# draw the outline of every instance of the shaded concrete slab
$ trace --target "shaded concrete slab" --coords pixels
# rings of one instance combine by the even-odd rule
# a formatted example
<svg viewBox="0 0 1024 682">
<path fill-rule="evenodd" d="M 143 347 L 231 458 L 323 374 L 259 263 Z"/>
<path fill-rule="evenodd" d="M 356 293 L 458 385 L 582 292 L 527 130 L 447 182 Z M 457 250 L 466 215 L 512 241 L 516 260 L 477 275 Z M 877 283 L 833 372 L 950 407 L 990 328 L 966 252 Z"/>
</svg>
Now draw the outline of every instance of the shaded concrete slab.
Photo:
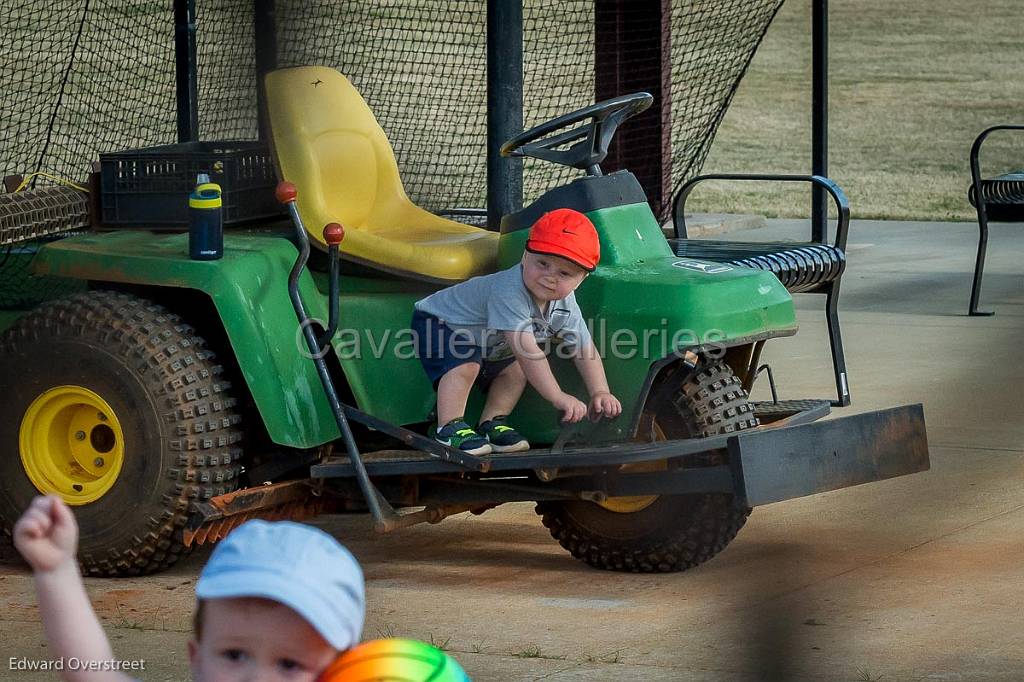
<svg viewBox="0 0 1024 682">
<path fill-rule="evenodd" d="M 971 224 L 854 222 L 840 308 L 854 404 L 837 415 L 913 402 L 923 402 L 932 446 L 930 472 L 757 508 L 735 541 L 720 556 L 693 571 L 668 575 L 624 575 L 593 570 L 572 559 L 550 538 L 529 504 L 507 505 L 478 517 L 466 514 L 387 537 L 375 537 L 363 516 L 329 516 L 316 522 L 347 543 L 365 568 L 368 584 L 367 638 L 395 635 L 413 637 L 448 647 L 476 680 L 817 680 L 1018 680 L 1024 677 L 1024 640 L 1020 626 L 1024 592 L 1024 406 L 1020 395 L 1024 372 L 1017 348 L 1024 329 L 1024 231 L 994 227 L 983 301 L 998 311 L 991 319 L 966 317 L 976 227 Z M 148 660 L 147 680 L 187 679 L 186 651 L 194 581 L 209 551 L 204 548 L 165 574 L 139 579 L 86 581 L 120 658 Z M 829 396 L 832 382 L 821 296 L 796 296 L 801 329 L 797 337 L 771 342 L 765 351 L 784 397 Z M 10 562 L 0 568 L 0 667 L 12 656 L 41 656 L 46 653 L 25 568 Z M 743 239 L 801 238 L 805 225 L 771 220 L 766 227 L 741 233 Z M 17 680 L 52 679 L 46 676 L 18 673 Z M 755 397 L 767 398 L 766 385 L 755 386 Z"/>
</svg>

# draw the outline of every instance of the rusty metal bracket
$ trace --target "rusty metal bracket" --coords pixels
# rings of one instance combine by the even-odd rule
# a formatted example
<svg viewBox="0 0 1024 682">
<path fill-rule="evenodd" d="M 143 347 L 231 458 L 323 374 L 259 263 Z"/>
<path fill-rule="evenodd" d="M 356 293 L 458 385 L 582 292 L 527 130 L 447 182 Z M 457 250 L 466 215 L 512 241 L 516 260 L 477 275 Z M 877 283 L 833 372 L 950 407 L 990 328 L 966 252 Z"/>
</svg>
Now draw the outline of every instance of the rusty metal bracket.
<svg viewBox="0 0 1024 682">
<path fill-rule="evenodd" d="M 802 425 L 746 431 L 730 437 L 728 448 L 739 496 L 751 507 L 924 471 L 929 468 L 929 453 L 922 405 L 915 404 Z"/>
<path fill-rule="evenodd" d="M 324 510 L 326 500 L 310 480 L 298 480 L 247 488 L 211 498 L 204 502 L 198 502 L 182 532 L 182 541 L 186 547 L 216 542 L 226 536 L 233 528 L 250 519 L 279 520 L 286 519 L 297 520 L 316 516 Z"/>
</svg>

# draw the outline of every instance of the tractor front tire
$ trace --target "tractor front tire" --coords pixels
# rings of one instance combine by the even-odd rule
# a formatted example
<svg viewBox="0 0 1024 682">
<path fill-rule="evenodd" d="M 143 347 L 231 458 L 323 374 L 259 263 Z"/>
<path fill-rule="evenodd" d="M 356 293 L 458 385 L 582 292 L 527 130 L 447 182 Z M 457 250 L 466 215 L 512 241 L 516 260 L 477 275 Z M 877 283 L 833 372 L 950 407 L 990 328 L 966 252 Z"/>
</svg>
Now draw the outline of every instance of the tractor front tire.
<svg viewBox="0 0 1024 682">
<path fill-rule="evenodd" d="M 732 541 L 744 524 L 751 510 L 738 502 L 731 493 L 708 493 L 641 497 L 613 498 L 602 504 L 585 501 L 540 502 L 536 509 L 552 536 L 576 558 L 596 568 L 632 572 L 676 572 L 694 567 L 714 557 Z M 703 367 L 684 381 L 671 400 L 662 405 L 649 405 L 647 410 L 653 416 L 656 436 L 669 439 L 703 437 L 757 427 L 753 409 L 738 379 L 726 364 L 715 362 Z"/>
<path fill-rule="evenodd" d="M 235 490 L 240 468 L 241 421 L 220 365 L 194 330 L 169 310 L 139 297 L 107 291 L 96 291 L 46 303 L 21 319 L 0 337 L 0 374 L 4 379 L 0 418 L 0 526 L 6 534 L 36 494 L 58 495 L 71 506 L 80 528 L 79 559 L 84 574 L 98 576 L 141 575 L 167 568 L 186 553 L 180 535 L 193 503 Z"/>
</svg>

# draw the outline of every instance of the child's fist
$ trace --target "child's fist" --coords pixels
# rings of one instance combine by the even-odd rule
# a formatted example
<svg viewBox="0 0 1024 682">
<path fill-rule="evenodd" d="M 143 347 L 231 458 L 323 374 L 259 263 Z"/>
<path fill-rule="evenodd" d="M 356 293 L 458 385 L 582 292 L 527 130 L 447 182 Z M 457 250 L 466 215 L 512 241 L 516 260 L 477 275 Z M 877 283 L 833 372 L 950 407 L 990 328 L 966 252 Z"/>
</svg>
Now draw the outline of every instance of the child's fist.
<svg viewBox="0 0 1024 682">
<path fill-rule="evenodd" d="M 40 572 L 51 571 L 75 559 L 78 531 L 77 524 L 70 509 L 58 496 L 46 496 L 35 498 L 16 523 L 13 530 L 13 538 L 16 548 L 35 571 Z"/>
<path fill-rule="evenodd" d="M 591 398 L 589 406 L 589 411 L 590 419 L 595 422 L 604 417 L 610 419 L 614 418 L 620 415 L 622 411 L 621 403 L 616 397 L 609 392 L 605 391 L 601 391 L 594 394 Z"/>
<path fill-rule="evenodd" d="M 576 423 L 582 420 L 587 414 L 587 405 L 573 396 L 565 393 L 563 393 L 552 402 L 556 410 L 562 412 L 562 417 L 561 421 L 567 423 Z"/>
</svg>

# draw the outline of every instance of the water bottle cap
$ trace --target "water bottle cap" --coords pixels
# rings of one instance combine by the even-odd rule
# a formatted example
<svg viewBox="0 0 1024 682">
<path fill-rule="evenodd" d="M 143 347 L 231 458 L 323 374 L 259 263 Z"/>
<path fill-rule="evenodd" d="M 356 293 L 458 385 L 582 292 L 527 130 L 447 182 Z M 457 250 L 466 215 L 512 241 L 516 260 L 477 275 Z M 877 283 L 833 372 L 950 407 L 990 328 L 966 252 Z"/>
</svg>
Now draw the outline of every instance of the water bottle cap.
<svg viewBox="0 0 1024 682">
<path fill-rule="evenodd" d="M 222 189 L 218 184 L 206 182 L 197 186 L 189 196 L 189 206 L 192 208 L 209 209 L 214 208 L 220 208 L 222 204 Z"/>
</svg>

